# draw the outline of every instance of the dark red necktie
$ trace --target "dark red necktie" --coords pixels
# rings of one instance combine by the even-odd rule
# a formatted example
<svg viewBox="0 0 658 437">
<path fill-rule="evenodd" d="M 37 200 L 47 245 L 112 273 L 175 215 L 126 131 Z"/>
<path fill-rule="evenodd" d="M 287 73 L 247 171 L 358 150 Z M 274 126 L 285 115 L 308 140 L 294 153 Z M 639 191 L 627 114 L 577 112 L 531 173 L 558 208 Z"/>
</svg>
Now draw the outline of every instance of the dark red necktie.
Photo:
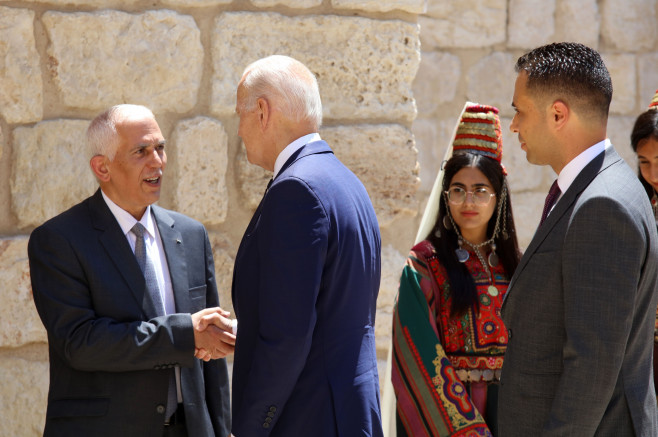
<svg viewBox="0 0 658 437">
<path fill-rule="evenodd" d="M 553 183 L 546 198 L 545 203 L 540 222 L 540 226 L 544 222 L 550 211 L 552 207 L 555 203 L 559 197 L 561 192 L 556 179 Z"/>
</svg>

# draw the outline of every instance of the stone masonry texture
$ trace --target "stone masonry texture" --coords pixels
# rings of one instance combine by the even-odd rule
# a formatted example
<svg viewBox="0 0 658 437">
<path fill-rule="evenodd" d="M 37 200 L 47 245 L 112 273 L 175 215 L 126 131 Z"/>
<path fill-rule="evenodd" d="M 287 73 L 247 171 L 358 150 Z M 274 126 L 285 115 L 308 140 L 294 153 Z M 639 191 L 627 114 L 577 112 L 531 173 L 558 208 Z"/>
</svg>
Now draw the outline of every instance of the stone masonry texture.
<svg viewBox="0 0 658 437">
<path fill-rule="evenodd" d="M 26 247 L 32 229 L 93 193 L 98 186 L 89 168 L 84 135 L 90 120 L 107 107 L 121 103 L 144 104 L 153 110 L 166 139 L 168 160 L 160 205 L 189 215 L 206 224 L 212 246 L 221 305 L 231 312 L 231 277 L 238 244 L 271 174 L 248 163 L 237 129 L 234 92 L 246 65 L 270 54 L 286 54 L 303 61 L 318 76 L 325 117 L 320 133 L 341 160 L 362 180 L 372 199 L 382 232 L 382 277 L 375 332 L 382 371 L 390 343 L 391 319 L 399 276 L 461 108 L 467 100 L 499 107 L 503 129 L 504 154 L 520 245 L 527 246 L 536 228 L 546 193 L 555 176 L 550 168 L 529 165 L 515 135 L 509 131 L 515 60 L 528 49 L 554 41 L 573 40 L 599 49 L 613 77 L 614 94 L 607 134 L 621 155 L 635 169 L 636 163 L 628 138 L 635 119 L 647 106 L 658 86 L 658 0 L 135 0 L 0 0 L 0 205 L 0 275 L 4 305 L 0 309 L 0 436 L 40 436 L 43 430 L 48 382 L 47 338 L 32 302 Z"/>
</svg>

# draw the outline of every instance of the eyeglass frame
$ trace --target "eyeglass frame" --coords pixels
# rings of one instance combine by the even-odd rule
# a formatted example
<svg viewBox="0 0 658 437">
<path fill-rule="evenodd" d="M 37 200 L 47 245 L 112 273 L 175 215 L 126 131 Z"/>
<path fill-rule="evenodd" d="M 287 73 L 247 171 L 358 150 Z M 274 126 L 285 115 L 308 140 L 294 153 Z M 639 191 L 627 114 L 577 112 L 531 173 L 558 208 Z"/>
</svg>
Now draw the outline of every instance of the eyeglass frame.
<svg viewBox="0 0 658 437">
<path fill-rule="evenodd" d="M 470 193 L 472 200 L 474 204 L 481 206 L 486 206 L 490 203 L 492 198 L 496 196 L 496 193 L 490 193 L 486 187 L 478 187 L 474 190 L 468 191 L 463 188 L 459 186 L 454 186 L 443 192 L 446 197 L 446 202 L 455 206 L 459 206 L 464 204 L 468 198 Z M 464 191 L 464 199 L 460 202 L 455 202 L 450 199 L 450 189 L 459 189 Z M 489 194 L 489 197 L 485 203 L 480 203 L 477 199 L 474 192 L 478 190 L 483 190 Z"/>
</svg>

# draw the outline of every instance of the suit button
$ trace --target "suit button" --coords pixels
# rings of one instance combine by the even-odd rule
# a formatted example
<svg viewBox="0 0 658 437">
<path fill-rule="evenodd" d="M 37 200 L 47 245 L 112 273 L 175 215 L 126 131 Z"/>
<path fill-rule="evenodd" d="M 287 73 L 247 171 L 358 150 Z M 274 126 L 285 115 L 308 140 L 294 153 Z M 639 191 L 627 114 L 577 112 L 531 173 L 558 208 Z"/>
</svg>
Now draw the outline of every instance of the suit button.
<svg viewBox="0 0 658 437">
<path fill-rule="evenodd" d="M 271 412 L 276 412 L 276 408 L 275 406 L 271 406 L 269 410 Z"/>
<path fill-rule="evenodd" d="M 268 424 L 272 422 L 272 418 L 271 417 L 267 417 L 265 420 L 265 423 L 269 423 Z"/>
<path fill-rule="evenodd" d="M 266 429 L 270 427 L 270 424 L 266 422 L 261 426 Z"/>
<path fill-rule="evenodd" d="M 164 414 L 166 410 L 165 406 L 161 404 L 158 404 L 156 408 L 156 412 L 159 414 Z"/>
<path fill-rule="evenodd" d="M 273 418 L 275 414 L 273 413 L 275 412 L 268 412 L 267 414 L 268 418 Z"/>
</svg>

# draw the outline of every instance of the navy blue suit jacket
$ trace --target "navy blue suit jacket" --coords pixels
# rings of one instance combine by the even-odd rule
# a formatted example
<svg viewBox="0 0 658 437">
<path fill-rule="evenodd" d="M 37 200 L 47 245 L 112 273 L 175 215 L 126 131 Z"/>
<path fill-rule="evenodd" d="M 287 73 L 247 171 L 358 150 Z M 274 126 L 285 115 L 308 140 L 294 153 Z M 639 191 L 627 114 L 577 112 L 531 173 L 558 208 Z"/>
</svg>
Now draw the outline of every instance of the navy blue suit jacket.
<svg viewBox="0 0 658 437">
<path fill-rule="evenodd" d="M 381 243 L 377 220 L 367 192 L 357 177 L 338 160 L 324 140 L 305 145 L 291 156 L 265 194 L 244 235 L 235 262 L 232 297 L 239 324 L 233 371 L 233 433 L 238 437 L 261 436 L 382 436 L 377 365 L 374 334 L 376 303 L 380 280 L 380 261 Z"/>
<path fill-rule="evenodd" d="M 230 430 L 228 376 L 225 359 L 204 363 L 194 357 L 194 335 L 190 313 L 219 305 L 212 254 L 206 231 L 202 224 L 181 214 L 152 205 L 153 215 L 161 237 L 169 269 L 178 314 L 157 317 L 143 304 L 146 287 L 145 280 L 125 235 L 98 190 L 93 196 L 43 224 L 32 232 L 28 247 L 33 294 L 36 307 L 48 334 L 50 362 L 50 384 L 44 436 L 111 436 L 162 437 L 170 372 L 175 364 L 181 366 L 181 385 L 189 436 L 224 437 Z"/>
</svg>

